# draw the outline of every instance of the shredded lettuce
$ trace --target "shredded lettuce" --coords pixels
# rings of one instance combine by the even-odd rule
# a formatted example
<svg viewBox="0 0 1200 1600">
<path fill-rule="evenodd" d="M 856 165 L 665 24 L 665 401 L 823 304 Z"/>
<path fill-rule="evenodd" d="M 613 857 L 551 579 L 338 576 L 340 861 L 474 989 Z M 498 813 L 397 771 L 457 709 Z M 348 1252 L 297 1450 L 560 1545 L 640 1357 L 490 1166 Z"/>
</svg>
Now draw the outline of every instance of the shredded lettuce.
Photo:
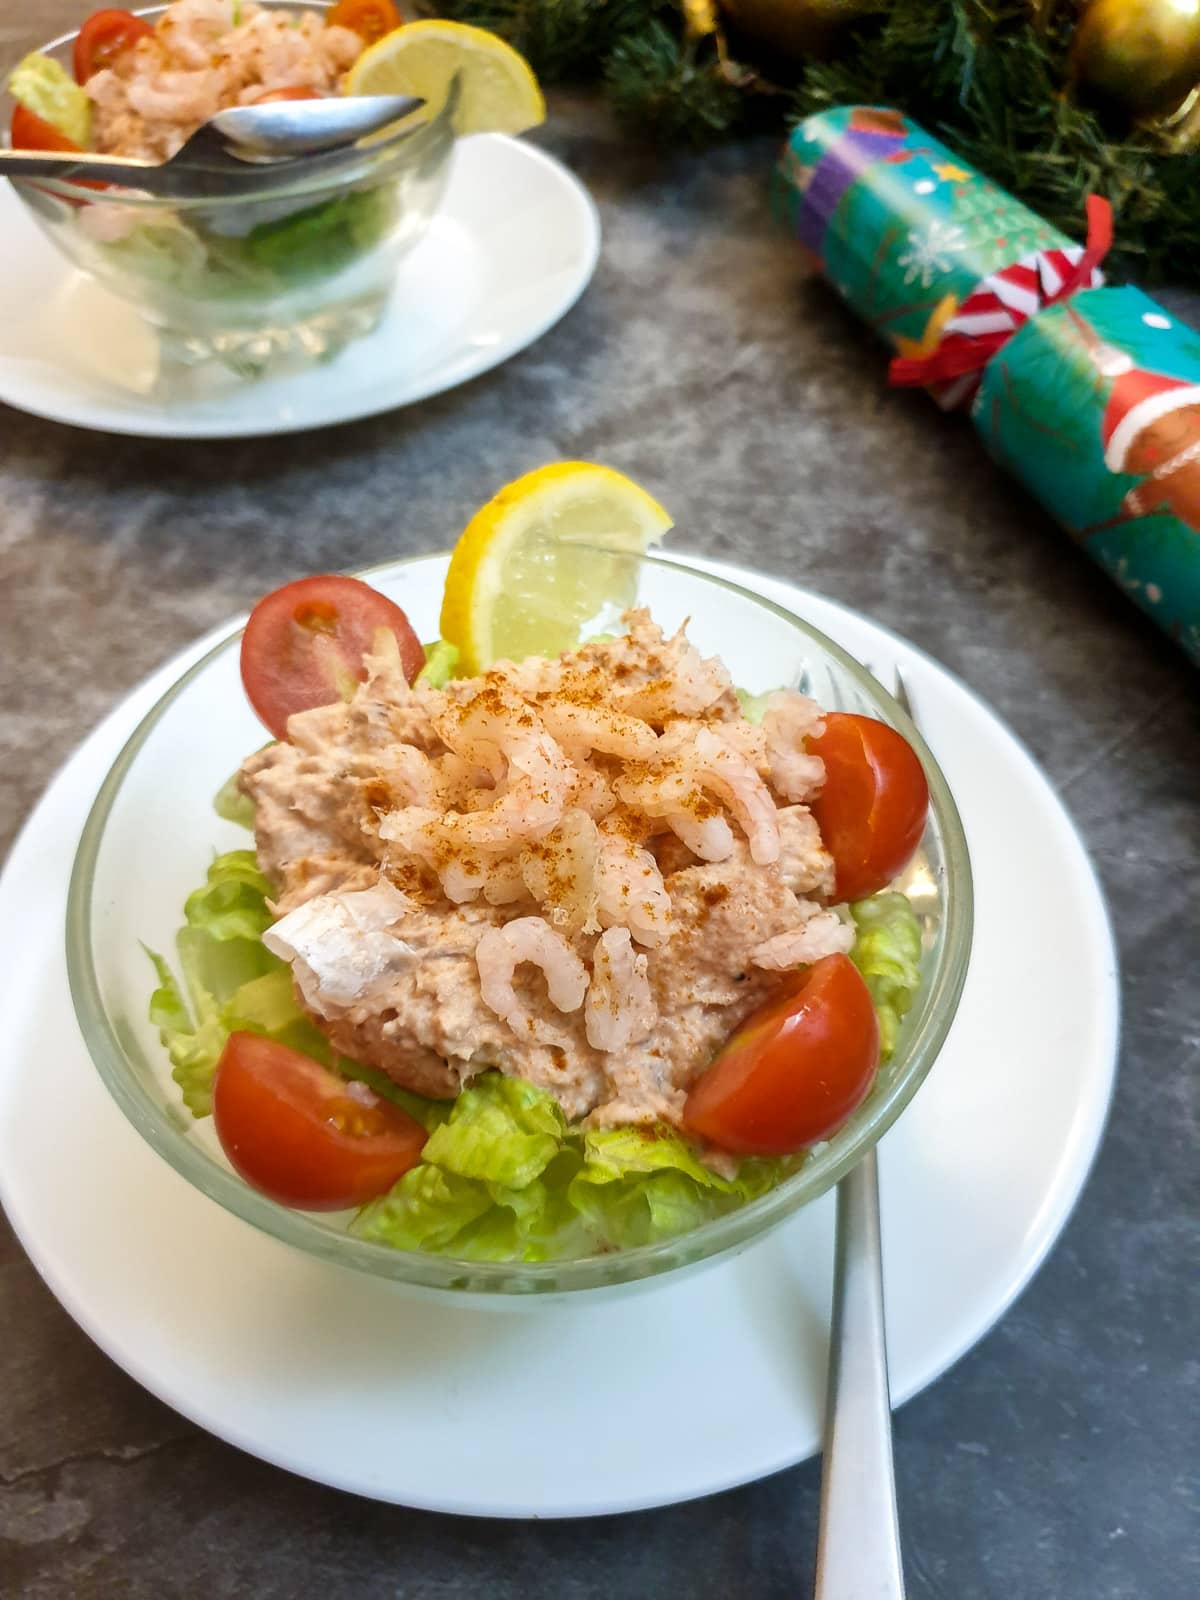
<svg viewBox="0 0 1200 1600">
<path fill-rule="evenodd" d="M 910 1008 L 921 981 L 920 960 L 922 947 L 920 926 L 910 903 L 904 894 L 892 890 L 852 904 L 850 910 L 858 933 L 850 956 L 863 975 L 872 996 L 879 1019 L 882 1057 L 885 1061 L 893 1054 L 901 1021 Z"/>
<path fill-rule="evenodd" d="M 255 815 L 254 802 L 239 788 L 238 773 L 233 773 L 220 788 L 213 800 L 213 808 L 219 817 L 252 831 L 254 827 Z"/>
<path fill-rule="evenodd" d="M 797 1161 L 744 1160 L 735 1178 L 726 1179 L 705 1165 L 682 1137 L 666 1126 L 587 1131 L 569 1127 L 553 1095 L 524 1081 L 487 1072 L 459 1095 L 446 1119 L 428 1139 L 421 1164 L 399 1181 L 389 1194 L 365 1207 L 351 1227 L 355 1235 L 397 1248 L 434 1250 L 472 1260 L 541 1260 L 662 1240 L 689 1230 L 768 1191 Z"/>
<path fill-rule="evenodd" d="M 188 897 L 177 946 L 184 982 L 181 986 L 162 957 L 149 951 L 159 981 L 149 1003 L 186 1105 L 197 1118 L 210 1113 L 215 1067 L 230 1031 L 248 1030 L 279 1040 L 368 1085 L 414 1115 L 430 1133 L 420 1162 L 387 1193 L 362 1208 L 350 1226 L 354 1235 L 399 1249 L 423 1250 L 475 1261 L 530 1261 L 567 1258 L 670 1239 L 760 1197 L 798 1168 L 804 1157 L 742 1160 L 732 1178 L 711 1169 L 679 1133 L 665 1125 L 588 1130 L 569 1125 L 556 1099 L 541 1087 L 494 1071 L 479 1076 L 452 1101 L 431 1100 L 399 1089 L 379 1070 L 338 1057 L 297 1004 L 289 967 L 265 950 L 260 935 L 271 920 L 267 883 L 250 850 L 217 856 L 203 885 Z M 886 1057 L 920 982 L 921 929 L 905 896 L 887 892 L 850 907 L 859 934 L 852 955 L 873 993 Z"/>
<path fill-rule="evenodd" d="M 210 866 L 204 885 L 189 896 L 185 906 L 186 925 L 177 933 L 177 953 L 185 984 L 182 989 L 162 956 L 148 950 L 160 982 L 151 999 L 150 1019 L 158 1028 L 187 1108 L 196 1116 L 209 1115 L 215 1067 L 229 1033 L 236 1028 L 306 1040 L 309 1033 L 320 1039 L 291 996 L 290 971 L 262 945 L 261 935 L 272 919 L 266 904 L 267 885 L 250 850 L 240 850 L 217 857 Z"/>
<path fill-rule="evenodd" d="M 91 103 L 83 88 L 78 85 L 62 65 L 50 57 L 34 52 L 25 56 L 8 76 L 7 87 L 12 98 L 85 150 L 89 146 L 91 127 Z"/>
<path fill-rule="evenodd" d="M 761 723 L 767 710 L 768 693 L 755 695 L 741 688 L 737 688 L 735 692 L 744 716 L 750 723 L 757 725 Z"/>
<path fill-rule="evenodd" d="M 456 1236 L 492 1208 L 493 1203 L 485 1185 L 446 1172 L 424 1160 L 402 1177 L 389 1193 L 363 1207 L 352 1225 L 352 1232 L 365 1239 L 385 1243 L 397 1249 L 424 1250 L 449 1253 Z"/>
<path fill-rule="evenodd" d="M 444 640 L 439 640 L 424 646 L 425 658 L 425 665 L 419 673 L 416 681 L 437 689 L 441 688 L 455 676 L 460 658 L 459 648 Z"/>
<path fill-rule="evenodd" d="M 526 1081 L 502 1076 L 485 1078 L 482 1086 L 462 1089 L 447 1119 L 432 1134 L 423 1153 L 424 1160 L 460 1177 L 470 1178 L 512 1189 L 524 1189 L 540 1175 L 558 1152 L 567 1127 L 561 1110 L 553 1098 Z"/>
<path fill-rule="evenodd" d="M 397 187 L 393 181 L 351 191 L 277 220 L 264 222 L 239 239 L 225 241 L 249 267 L 267 270 L 283 283 L 298 283 L 314 276 L 328 277 L 348 266 L 384 240 L 395 225 L 399 210 Z"/>
</svg>

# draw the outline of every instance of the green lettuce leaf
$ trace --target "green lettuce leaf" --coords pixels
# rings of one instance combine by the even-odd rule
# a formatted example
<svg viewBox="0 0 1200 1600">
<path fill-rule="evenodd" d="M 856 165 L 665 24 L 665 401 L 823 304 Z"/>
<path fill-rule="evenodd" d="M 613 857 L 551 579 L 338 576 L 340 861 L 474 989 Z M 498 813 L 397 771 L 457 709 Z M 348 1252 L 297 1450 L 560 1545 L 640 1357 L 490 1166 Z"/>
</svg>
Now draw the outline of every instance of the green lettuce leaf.
<svg viewBox="0 0 1200 1600">
<path fill-rule="evenodd" d="M 769 694 L 765 693 L 756 695 L 738 687 L 735 692 L 744 716 L 751 723 L 757 725 L 761 723 L 766 713 Z"/>
<path fill-rule="evenodd" d="M 177 982 L 164 959 L 152 951 L 146 950 L 158 976 L 158 986 L 150 998 L 149 1020 L 159 1028 L 161 1040 L 171 1061 L 173 1078 L 189 1111 L 197 1118 L 210 1114 L 213 1075 L 227 1036 L 220 1022 L 215 1002 L 196 1008 L 194 1020 Z"/>
<path fill-rule="evenodd" d="M 867 982 L 879 1018 L 882 1059 L 887 1060 L 894 1051 L 901 1020 L 908 1013 L 921 982 L 920 958 L 922 950 L 921 927 L 907 897 L 891 890 L 852 904 L 849 908 L 858 933 L 850 956 Z"/>
<path fill-rule="evenodd" d="M 542 1260 L 652 1242 L 685 1232 L 768 1191 L 795 1164 L 776 1161 L 743 1161 L 735 1179 L 724 1178 L 703 1164 L 685 1140 L 666 1127 L 601 1130 L 585 1133 L 568 1128 L 554 1097 L 526 1082 L 488 1072 L 460 1094 L 448 1118 L 430 1135 L 420 1165 L 401 1179 L 388 1196 L 367 1206 L 352 1225 L 353 1233 L 396 1248 L 435 1250 L 470 1260 Z"/>
<path fill-rule="evenodd" d="M 570 1183 L 569 1199 L 597 1237 L 624 1248 L 674 1237 L 741 1205 L 772 1188 L 797 1163 L 777 1160 L 749 1160 L 741 1162 L 736 1177 L 727 1180 L 700 1161 L 691 1146 L 669 1127 L 659 1126 L 650 1128 L 630 1127 L 590 1132 L 584 1137 L 584 1163 Z"/>
<path fill-rule="evenodd" d="M 148 951 L 159 981 L 150 1003 L 150 1020 L 158 1028 L 187 1108 L 198 1118 L 209 1114 L 216 1066 L 230 1032 L 242 1030 L 266 1034 L 314 1055 L 328 1057 L 328 1045 L 296 1003 L 289 968 L 262 945 L 261 933 L 272 919 L 265 900 L 269 887 L 250 851 L 234 851 L 214 858 L 204 885 L 188 897 L 185 908 L 186 925 L 178 931 L 176 946 L 183 982 L 182 988 L 161 955 Z"/>
<path fill-rule="evenodd" d="M 401 1178 L 386 1195 L 363 1206 L 351 1226 L 351 1231 L 359 1237 L 402 1249 L 453 1252 L 450 1248 L 457 1235 L 491 1209 L 493 1201 L 485 1185 L 451 1174 L 424 1160 Z"/>
<path fill-rule="evenodd" d="M 205 885 L 194 891 L 185 902 L 184 913 L 187 924 L 217 941 L 240 939 L 260 941 L 262 934 L 274 919 L 266 904 L 270 886 L 258 867 L 254 852 L 248 849 L 228 852 L 216 858 L 208 872 Z"/>
<path fill-rule="evenodd" d="M 25 56 L 8 76 L 7 87 L 12 98 L 84 149 L 89 146 L 91 126 L 91 103 L 82 87 L 78 85 L 62 65 L 50 57 L 35 52 Z"/>
<path fill-rule="evenodd" d="M 415 681 L 440 689 L 455 676 L 460 658 L 459 648 L 442 639 L 423 646 L 426 658 L 425 665 L 419 673 Z"/>
<path fill-rule="evenodd" d="M 252 799 L 240 789 L 238 782 L 239 773 L 234 773 L 225 782 L 218 791 L 213 800 L 213 808 L 217 815 L 226 820 L 253 831 L 255 823 L 255 808 Z"/>
<path fill-rule="evenodd" d="M 380 183 L 365 189 L 350 190 L 331 199 L 256 226 L 240 239 L 223 241 L 251 267 L 266 270 L 285 283 L 295 283 L 315 275 L 324 278 L 352 264 L 382 241 L 395 226 L 399 208 L 396 183 Z"/>
<path fill-rule="evenodd" d="M 543 1172 L 558 1151 L 567 1126 L 557 1102 L 549 1094 L 522 1080 L 491 1072 L 460 1092 L 446 1121 L 433 1131 L 423 1153 L 423 1159 L 459 1176 L 518 1190 L 526 1187 Z"/>
<path fill-rule="evenodd" d="M 177 940 L 182 985 L 162 958 L 149 951 L 159 981 L 150 1001 L 150 1019 L 158 1027 L 186 1104 L 197 1117 L 209 1113 L 216 1065 L 230 1031 L 249 1030 L 278 1040 L 368 1085 L 415 1116 L 430 1133 L 420 1162 L 387 1193 L 362 1209 L 351 1226 L 357 1236 L 396 1248 L 436 1252 L 471 1261 L 530 1261 L 568 1258 L 655 1242 L 683 1234 L 768 1192 L 800 1165 L 804 1157 L 744 1160 L 730 1178 L 705 1165 L 689 1142 L 668 1126 L 586 1130 L 570 1125 L 550 1092 L 498 1072 L 485 1072 L 451 1101 L 426 1099 L 398 1088 L 379 1070 L 334 1056 L 327 1040 L 297 1004 L 289 968 L 266 950 L 260 936 L 272 918 L 266 902 L 270 887 L 249 849 L 217 856 L 203 886 L 189 895 Z M 851 906 L 858 937 L 851 955 L 863 973 L 879 1014 L 884 1055 L 892 1053 L 899 1025 L 920 983 L 921 928 L 905 896 L 888 892 Z"/>
</svg>

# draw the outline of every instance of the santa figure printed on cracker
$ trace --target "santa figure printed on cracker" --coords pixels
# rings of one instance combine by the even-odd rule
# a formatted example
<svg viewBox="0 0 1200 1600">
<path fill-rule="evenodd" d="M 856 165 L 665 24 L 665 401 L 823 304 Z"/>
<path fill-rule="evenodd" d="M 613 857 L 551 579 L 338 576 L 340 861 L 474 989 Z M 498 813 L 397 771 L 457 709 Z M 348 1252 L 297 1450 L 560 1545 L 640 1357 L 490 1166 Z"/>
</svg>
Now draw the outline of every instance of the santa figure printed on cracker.
<svg viewBox="0 0 1200 1600">
<path fill-rule="evenodd" d="M 1143 482 L 1130 489 L 1121 504 L 1126 520 L 1170 512 L 1192 530 L 1200 533 L 1200 386 L 1135 367 L 1127 356 L 1121 357 L 1127 368 L 1116 374 L 1104 415 L 1102 434 L 1105 464 L 1110 472 L 1143 476 Z"/>
<path fill-rule="evenodd" d="M 1134 520 L 1155 515 L 1172 515 L 1193 532 L 1200 533 L 1200 384 L 1138 366 L 1133 356 L 1100 338 L 1073 308 L 1066 312 L 1088 348 L 1094 368 L 1110 386 L 1101 426 L 1104 463 L 1109 473 L 1138 476 L 1143 480 L 1126 492 L 1117 515 L 1077 531 L 1086 537 Z"/>
</svg>

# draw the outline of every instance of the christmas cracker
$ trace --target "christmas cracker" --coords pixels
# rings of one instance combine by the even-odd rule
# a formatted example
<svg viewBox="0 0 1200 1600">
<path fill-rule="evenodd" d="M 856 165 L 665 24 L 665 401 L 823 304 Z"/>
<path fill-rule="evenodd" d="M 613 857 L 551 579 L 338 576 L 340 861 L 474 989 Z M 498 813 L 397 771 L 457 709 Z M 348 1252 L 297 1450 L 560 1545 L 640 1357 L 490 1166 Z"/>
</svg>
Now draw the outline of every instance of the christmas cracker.
<svg viewBox="0 0 1200 1600">
<path fill-rule="evenodd" d="M 794 130 L 775 173 L 775 207 L 813 264 L 893 349 L 892 382 L 922 383 L 945 409 L 964 408 L 991 454 L 1028 489 L 1136 602 L 1200 664 L 1200 337 L 1135 287 L 1105 288 L 1099 262 L 1106 244 L 1107 208 L 1099 201 L 1089 206 L 1089 238 L 1083 245 L 1064 236 L 897 111 L 867 107 L 841 107 L 807 119 Z"/>
</svg>

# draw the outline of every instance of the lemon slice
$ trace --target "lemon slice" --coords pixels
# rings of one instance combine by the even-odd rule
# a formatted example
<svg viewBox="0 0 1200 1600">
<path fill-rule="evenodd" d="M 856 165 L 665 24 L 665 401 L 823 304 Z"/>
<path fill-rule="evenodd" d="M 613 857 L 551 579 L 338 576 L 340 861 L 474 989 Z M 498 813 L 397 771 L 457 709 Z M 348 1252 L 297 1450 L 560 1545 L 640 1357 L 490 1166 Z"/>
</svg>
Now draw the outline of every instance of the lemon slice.
<svg viewBox="0 0 1200 1600">
<path fill-rule="evenodd" d="M 669 514 L 647 492 L 616 470 L 580 461 L 547 465 L 512 482 L 473 516 L 454 549 L 445 587 L 441 617 L 441 636 L 460 650 L 463 673 L 476 673 L 500 657 L 518 660 L 532 654 L 554 655 L 577 644 L 584 634 L 601 630 L 636 598 L 639 557 L 673 526 Z"/>
<path fill-rule="evenodd" d="M 525 59 L 494 33 L 454 21 L 432 19 L 409 22 L 385 35 L 362 53 L 346 75 L 345 92 L 352 95 L 407 94 L 423 97 L 433 115 L 442 107 L 455 72 L 460 75 L 460 95 L 454 130 L 460 135 L 488 132 L 518 134 L 545 121 L 545 102 L 536 78 Z"/>
</svg>

